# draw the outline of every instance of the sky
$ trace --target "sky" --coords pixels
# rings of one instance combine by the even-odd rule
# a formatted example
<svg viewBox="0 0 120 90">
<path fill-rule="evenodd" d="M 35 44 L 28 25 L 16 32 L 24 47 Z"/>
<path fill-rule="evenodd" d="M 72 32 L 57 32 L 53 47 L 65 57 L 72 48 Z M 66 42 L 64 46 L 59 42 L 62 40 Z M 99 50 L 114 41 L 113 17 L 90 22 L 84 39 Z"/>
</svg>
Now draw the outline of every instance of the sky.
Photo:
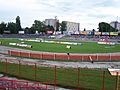
<svg viewBox="0 0 120 90">
<path fill-rule="evenodd" d="M 31 27 L 34 22 L 34 20 L 38 20 L 43 21 L 46 19 L 54 19 L 56 15 L 57 17 L 57 18 L 60 22 L 65 21 L 75 22 L 80 23 L 80 28 L 81 32 L 85 27 L 87 31 L 88 30 L 96 29 L 97 30 L 99 22 L 105 22 L 109 23 L 112 21 L 116 21 L 116 20 L 120 21 L 120 0 L 0 0 L 0 22 L 4 21 L 5 23 L 10 22 L 15 22 L 16 17 L 20 15 L 21 25 L 23 28 L 27 27 Z"/>
</svg>

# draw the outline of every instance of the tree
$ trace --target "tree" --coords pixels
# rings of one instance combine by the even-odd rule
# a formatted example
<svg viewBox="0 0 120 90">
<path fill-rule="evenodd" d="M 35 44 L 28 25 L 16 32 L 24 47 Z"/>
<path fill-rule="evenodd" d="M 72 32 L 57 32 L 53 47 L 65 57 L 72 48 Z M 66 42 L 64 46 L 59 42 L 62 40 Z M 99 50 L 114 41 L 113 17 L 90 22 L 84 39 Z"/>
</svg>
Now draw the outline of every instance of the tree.
<svg viewBox="0 0 120 90">
<path fill-rule="evenodd" d="M 86 29 L 85 27 L 83 31 L 86 31 Z"/>
<path fill-rule="evenodd" d="M 6 26 L 7 24 L 3 22 L 0 24 L 0 34 L 3 34 L 6 29 Z"/>
<path fill-rule="evenodd" d="M 95 29 L 91 30 L 94 32 L 95 32 Z"/>
<path fill-rule="evenodd" d="M 9 22 L 7 26 L 7 30 L 10 31 L 11 34 L 17 34 L 16 25 L 16 23 L 10 22 Z"/>
<path fill-rule="evenodd" d="M 16 18 L 16 29 L 17 33 L 19 33 L 17 32 L 22 30 L 20 21 L 20 17 L 18 15 Z"/>
<path fill-rule="evenodd" d="M 31 27 L 29 30 L 30 34 L 35 34 L 36 30 L 35 31 L 34 27 Z"/>
<path fill-rule="evenodd" d="M 24 31 L 25 31 L 26 34 L 30 34 L 30 28 L 29 27 L 25 27 Z"/>
<path fill-rule="evenodd" d="M 35 19 L 33 26 L 31 26 L 35 29 L 33 30 L 40 32 L 38 33 L 42 32 L 45 32 L 45 24 L 43 22 L 36 20 Z"/>
<path fill-rule="evenodd" d="M 60 24 L 58 20 L 56 23 L 56 31 L 59 31 L 59 28 Z"/>
<path fill-rule="evenodd" d="M 99 32 L 115 32 L 118 31 L 109 24 L 105 22 L 101 22 L 100 24 L 99 22 Z"/>
<path fill-rule="evenodd" d="M 63 20 L 61 24 L 60 22 L 61 30 L 62 35 L 64 33 L 62 32 L 67 30 L 66 22 L 64 21 Z"/>
<path fill-rule="evenodd" d="M 54 31 L 54 27 L 49 25 L 48 24 L 47 29 L 50 30 Z"/>
<path fill-rule="evenodd" d="M 54 32 L 54 27 L 52 26 L 50 26 L 50 30 L 53 30 Z"/>
</svg>

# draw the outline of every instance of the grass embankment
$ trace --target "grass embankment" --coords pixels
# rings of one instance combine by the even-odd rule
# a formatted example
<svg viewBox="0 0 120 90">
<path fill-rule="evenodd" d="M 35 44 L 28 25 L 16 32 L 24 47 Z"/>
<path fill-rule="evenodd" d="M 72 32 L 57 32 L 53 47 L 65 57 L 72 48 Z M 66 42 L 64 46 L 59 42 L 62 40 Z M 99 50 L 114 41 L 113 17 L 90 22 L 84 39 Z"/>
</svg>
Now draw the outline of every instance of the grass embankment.
<svg viewBox="0 0 120 90">
<path fill-rule="evenodd" d="M 68 68 L 56 68 L 56 79 L 55 76 L 55 72 L 54 74 L 55 68 L 51 67 L 46 67 L 40 66 L 42 67 L 37 67 L 36 72 L 36 80 L 34 77 L 35 73 L 35 69 L 34 66 L 22 65 L 18 66 L 20 65 L 14 64 L 8 64 L 8 75 L 14 76 L 18 78 L 21 78 L 34 81 L 47 82 L 49 82 L 46 84 L 54 84 L 54 80 L 56 80 L 56 84 L 59 86 L 70 88 L 77 88 L 81 89 L 82 87 L 82 90 L 101 90 L 102 88 L 103 82 L 102 84 L 103 80 L 103 71 L 100 70 L 80 69 L 80 73 L 78 69 Z M 115 90 L 116 78 L 116 77 L 111 76 L 108 71 L 105 71 L 104 85 L 105 89 L 106 90 Z M 1 73 L 5 73 L 6 71 L 6 64 L 4 62 L 0 62 L 0 71 Z M 78 76 L 79 74 L 79 78 Z"/>
</svg>

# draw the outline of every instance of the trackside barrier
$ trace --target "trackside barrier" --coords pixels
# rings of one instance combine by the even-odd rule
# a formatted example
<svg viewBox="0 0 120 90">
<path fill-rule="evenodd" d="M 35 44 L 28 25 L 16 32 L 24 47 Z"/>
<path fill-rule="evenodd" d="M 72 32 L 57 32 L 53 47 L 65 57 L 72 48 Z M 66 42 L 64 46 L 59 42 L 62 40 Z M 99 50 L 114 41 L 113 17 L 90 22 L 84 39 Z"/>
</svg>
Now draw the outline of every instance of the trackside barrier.
<svg viewBox="0 0 120 90">
<path fill-rule="evenodd" d="M 56 86 L 59 85 L 61 86 L 62 85 L 67 88 L 73 88 L 73 87 L 80 90 L 89 90 L 87 89 L 94 90 L 118 90 L 118 88 L 120 88 L 118 85 L 119 83 L 118 84 L 119 79 L 118 76 L 111 76 L 107 70 L 100 70 L 94 69 L 82 68 L 78 67 L 78 68 L 64 66 L 60 66 L 45 64 L 41 64 L 40 62 L 34 63 L 29 61 L 25 61 L 13 59 L 5 58 L 0 58 L 0 73 L 4 73 L 6 77 L 6 78 L 10 76 L 8 75 L 13 75 L 14 77 L 23 78 L 25 79 L 37 81 L 36 83 L 40 83 L 40 88 L 41 86 L 41 84 L 50 85 L 52 85 L 52 90 L 56 90 Z M 17 87 L 20 88 L 14 84 L 18 84 L 16 83 L 20 81 L 14 80 L 9 80 L 6 82 L 10 81 L 10 86 L 3 86 L 3 89 L 4 88 L 15 88 Z M 30 82 L 24 84 L 24 82 L 23 81 L 23 86 L 20 86 L 21 87 L 29 88 L 31 87 L 36 88 L 39 86 L 34 86 L 30 84 L 27 84 Z M 46 88 L 49 90 L 49 86 L 45 86 L 44 88 Z M 93 58 L 89 56 L 89 58 L 90 58 L 92 59 Z M 1 77 L 0 79 L 1 79 L 0 81 L 2 81 Z M 0 86 L 0 88 L 2 88 L 2 86 Z M 45 90 L 43 89 L 42 89 L 40 90 Z"/>
<path fill-rule="evenodd" d="M 83 54 L 68 54 L 70 55 L 66 54 L 59 54 L 49 53 L 51 54 L 45 53 L 31 53 L 27 52 L 17 51 L 8 50 L 8 54 L 11 55 L 23 57 L 35 58 L 42 59 L 52 59 L 56 60 L 54 59 L 67 60 L 74 60 L 89 61 L 90 60 L 89 56 L 91 56 L 92 60 L 95 61 L 104 61 L 102 60 L 107 61 L 116 60 L 120 60 L 120 54 L 93 54 L 89 55 Z"/>
</svg>

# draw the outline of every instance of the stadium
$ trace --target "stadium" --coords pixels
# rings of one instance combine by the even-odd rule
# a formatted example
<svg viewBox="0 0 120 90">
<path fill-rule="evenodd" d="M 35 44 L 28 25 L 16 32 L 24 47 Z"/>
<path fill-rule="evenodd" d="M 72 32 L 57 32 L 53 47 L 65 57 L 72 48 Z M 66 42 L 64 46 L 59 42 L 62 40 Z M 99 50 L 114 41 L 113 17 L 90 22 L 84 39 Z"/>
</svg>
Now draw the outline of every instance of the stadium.
<svg viewBox="0 0 120 90">
<path fill-rule="evenodd" d="M 1 0 L 0 7 L 0 90 L 120 90 L 120 28 L 120 0 L 58 0 L 10 0 L 10 2 L 7 0 Z"/>
<path fill-rule="evenodd" d="M 6 89 L 6 88 L 14 90 L 14 89 L 18 89 L 22 88 L 22 90 L 26 89 L 29 90 L 60 90 L 77 90 L 75 89 L 82 90 L 117 90 L 120 88 L 119 83 L 120 79 L 119 81 L 120 55 L 120 50 L 119 37 L 114 38 L 94 37 L 88 36 L 88 37 L 76 35 L 69 35 L 59 36 L 59 35 L 53 38 L 49 38 L 48 36 L 34 35 L 2 35 L 0 41 L 0 50 L 1 48 L 0 55 L 0 69 L 1 77 L 0 88 Z M 17 78 L 15 79 L 9 79 L 11 78 Z M 18 38 L 13 38 L 16 37 Z"/>
</svg>

